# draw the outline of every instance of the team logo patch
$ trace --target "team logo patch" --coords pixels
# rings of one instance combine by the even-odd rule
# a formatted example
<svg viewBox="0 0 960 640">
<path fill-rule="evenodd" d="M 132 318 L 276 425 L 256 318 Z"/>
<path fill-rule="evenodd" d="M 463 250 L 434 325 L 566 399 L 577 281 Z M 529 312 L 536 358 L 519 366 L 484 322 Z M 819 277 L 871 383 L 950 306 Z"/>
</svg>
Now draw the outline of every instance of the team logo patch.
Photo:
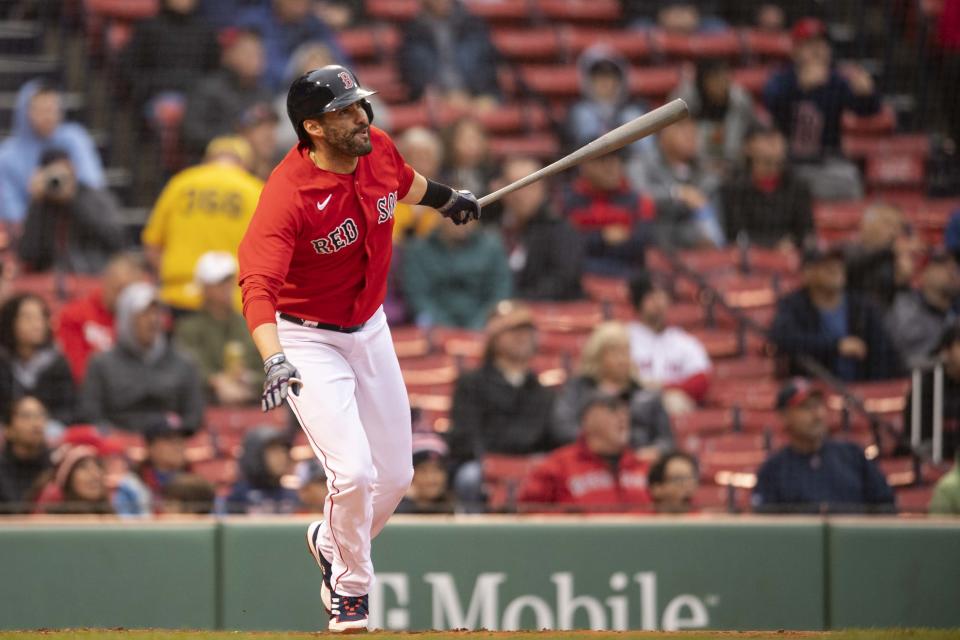
<svg viewBox="0 0 960 640">
<path fill-rule="evenodd" d="M 348 218 L 325 236 L 311 241 L 312 246 L 317 253 L 323 255 L 335 253 L 356 242 L 359 236 L 358 228 L 355 222 L 352 218 Z"/>
<path fill-rule="evenodd" d="M 378 224 L 382 224 L 393 218 L 398 199 L 396 190 L 383 197 L 379 198 L 377 202 L 378 220 Z"/>
<path fill-rule="evenodd" d="M 352 89 L 355 85 L 354 81 L 350 74 L 345 71 L 341 71 L 338 75 L 342 82 L 345 89 Z"/>
</svg>

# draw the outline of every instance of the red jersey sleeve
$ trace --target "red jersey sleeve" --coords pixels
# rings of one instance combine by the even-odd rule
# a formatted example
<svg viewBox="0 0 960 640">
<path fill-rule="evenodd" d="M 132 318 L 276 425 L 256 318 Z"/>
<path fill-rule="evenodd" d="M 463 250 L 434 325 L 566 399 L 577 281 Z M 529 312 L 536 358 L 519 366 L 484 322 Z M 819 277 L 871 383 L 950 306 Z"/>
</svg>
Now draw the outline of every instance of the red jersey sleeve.
<svg viewBox="0 0 960 640">
<path fill-rule="evenodd" d="M 298 215 L 299 193 L 294 185 L 286 179 L 267 181 L 249 226 L 239 247 L 238 258 L 240 271 L 239 278 L 243 300 L 243 313 L 250 332 L 262 324 L 275 322 L 277 298 L 286 277 L 299 232 L 300 220 Z"/>
</svg>

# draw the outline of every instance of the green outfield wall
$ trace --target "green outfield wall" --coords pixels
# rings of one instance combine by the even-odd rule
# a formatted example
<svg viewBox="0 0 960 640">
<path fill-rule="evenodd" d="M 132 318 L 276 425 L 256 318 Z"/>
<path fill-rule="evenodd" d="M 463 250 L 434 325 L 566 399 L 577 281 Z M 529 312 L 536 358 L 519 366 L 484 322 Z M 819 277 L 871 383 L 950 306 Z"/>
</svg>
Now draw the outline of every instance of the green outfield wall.
<svg viewBox="0 0 960 640">
<path fill-rule="evenodd" d="M 512 519 L 508 518 L 396 519 L 375 542 L 374 559 L 379 581 L 371 594 L 374 625 L 391 629 L 460 628 L 515 629 L 546 628 L 659 629 L 824 629 L 857 626 L 960 627 L 960 521 L 816 519 Z M 324 625 L 318 598 L 319 573 L 304 544 L 305 519 L 229 519 L 215 522 L 155 524 L 112 522 L 0 522 L 0 628 L 117 627 L 216 628 L 247 630 L 316 630 Z"/>
</svg>

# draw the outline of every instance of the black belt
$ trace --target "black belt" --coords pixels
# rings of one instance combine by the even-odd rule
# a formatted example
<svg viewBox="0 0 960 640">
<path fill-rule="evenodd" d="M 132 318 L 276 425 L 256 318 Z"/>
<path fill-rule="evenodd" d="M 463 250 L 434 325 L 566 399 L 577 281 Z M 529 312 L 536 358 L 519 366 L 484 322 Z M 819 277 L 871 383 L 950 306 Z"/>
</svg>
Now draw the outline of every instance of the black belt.
<svg viewBox="0 0 960 640">
<path fill-rule="evenodd" d="M 323 329 L 347 334 L 354 333 L 362 329 L 365 325 L 365 323 L 353 326 L 343 326 L 307 320 L 281 312 L 279 315 L 281 319 L 298 324 L 305 327 Z"/>
</svg>

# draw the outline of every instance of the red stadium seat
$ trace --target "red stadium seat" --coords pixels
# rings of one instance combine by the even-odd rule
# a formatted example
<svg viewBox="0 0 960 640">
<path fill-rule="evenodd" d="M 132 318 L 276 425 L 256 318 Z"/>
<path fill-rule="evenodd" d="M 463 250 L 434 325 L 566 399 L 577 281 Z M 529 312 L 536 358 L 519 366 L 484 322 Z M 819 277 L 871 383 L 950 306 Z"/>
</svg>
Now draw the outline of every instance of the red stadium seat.
<svg viewBox="0 0 960 640">
<path fill-rule="evenodd" d="M 531 28 L 503 28 L 494 30 L 491 35 L 494 44 L 498 51 L 506 58 L 521 61 L 541 60 L 546 61 L 555 61 L 560 58 L 561 46 L 560 37 L 556 29 L 549 27 Z"/>
<path fill-rule="evenodd" d="M 898 134 L 898 135 L 882 137 L 845 135 L 842 140 L 843 152 L 849 157 L 857 159 L 880 156 L 891 156 L 906 155 L 919 156 L 926 158 L 930 150 L 930 140 L 926 134 Z"/>
<path fill-rule="evenodd" d="M 517 156 L 531 156 L 543 160 L 556 159 L 560 149 L 560 142 L 554 133 L 543 133 L 515 136 L 495 136 L 490 139 L 490 154 L 496 158 L 505 158 Z"/>
<path fill-rule="evenodd" d="M 482 332 L 473 330 L 444 327 L 432 327 L 429 333 L 431 343 L 437 348 L 450 355 L 456 357 L 480 358 L 482 355 L 486 338 Z"/>
<path fill-rule="evenodd" d="M 222 490 L 236 482 L 238 475 L 238 466 L 235 460 L 229 459 L 214 459 L 195 463 L 192 467 L 193 472 L 202 477 L 219 489 Z"/>
<path fill-rule="evenodd" d="M 910 388 L 910 382 L 908 378 L 887 381 L 849 384 L 850 391 L 857 397 L 863 400 L 866 409 L 872 413 L 883 414 L 891 413 L 898 414 L 904 410 L 906 395 Z M 832 394 L 828 401 L 830 408 L 838 411 L 842 406 L 842 399 L 838 396 Z"/>
<path fill-rule="evenodd" d="M 523 81 L 530 89 L 546 96 L 552 96 L 570 98 L 580 95 L 580 81 L 578 69 L 572 65 L 523 64 L 520 68 L 520 75 Z"/>
<path fill-rule="evenodd" d="M 468 0 L 466 4 L 470 13 L 489 22 L 503 22 L 524 21 L 528 19 L 530 10 L 525 0 Z"/>
<path fill-rule="evenodd" d="M 600 44 L 613 50 L 631 61 L 636 61 L 649 58 L 651 53 L 651 47 L 648 37 L 644 33 L 619 29 L 607 29 L 575 26 L 571 26 L 561 33 L 571 56 L 578 56 L 585 50 L 593 45 Z"/>
<path fill-rule="evenodd" d="M 823 229 L 847 231 L 854 231 L 859 227 L 863 214 L 865 203 L 861 201 L 854 202 L 819 202 L 814 205 L 814 217 L 815 225 L 818 230 Z"/>
<path fill-rule="evenodd" d="M 740 266 L 741 259 L 740 250 L 736 247 L 729 247 L 721 249 L 703 249 L 683 251 L 679 253 L 680 264 L 699 274 L 713 274 L 724 271 L 736 271 Z"/>
<path fill-rule="evenodd" d="M 699 409 L 689 413 L 672 416 L 671 420 L 673 432 L 678 439 L 691 435 L 703 436 L 713 434 L 719 434 L 729 431 L 733 424 L 733 413 L 727 408 L 714 408 L 712 409 Z"/>
<path fill-rule="evenodd" d="M 344 30 L 337 34 L 338 41 L 345 51 L 355 62 L 373 60 L 390 56 L 395 53 L 401 43 L 401 35 L 398 29 L 390 25 L 382 25 L 375 27 L 363 27 Z"/>
<path fill-rule="evenodd" d="M 547 128 L 550 120 L 544 106 L 534 103 L 511 102 L 494 109 L 474 114 L 490 135 L 515 134 L 533 130 L 541 130 Z M 448 114 L 441 114 L 439 118 L 442 124 L 451 123 L 457 118 L 452 112 Z"/>
<path fill-rule="evenodd" d="M 542 15 L 549 20 L 565 22 L 612 22 L 621 19 L 621 10 L 619 0 L 536 0 L 536 5 Z M 522 2 L 514 1 L 513 4 L 522 5 Z"/>
<path fill-rule="evenodd" d="M 629 303 L 629 289 L 627 281 L 623 279 L 591 275 L 585 275 L 581 281 L 585 293 L 591 298 L 598 301 L 605 302 Z"/>
<path fill-rule="evenodd" d="M 931 486 L 919 486 L 917 487 L 898 487 L 895 493 L 897 508 L 900 513 L 918 513 L 927 514 L 932 497 L 934 488 Z"/>
<path fill-rule="evenodd" d="M 431 114 L 427 106 L 422 102 L 415 103 L 391 105 L 390 110 L 391 123 L 394 131 L 401 132 L 409 128 L 416 126 L 430 127 L 432 123 L 431 120 Z"/>
<path fill-rule="evenodd" d="M 754 56 L 764 58 L 788 58 L 792 52 L 792 40 L 790 34 L 785 31 L 773 32 L 757 29 L 743 29 L 742 34 L 747 51 Z"/>
<path fill-rule="evenodd" d="M 536 324 L 541 331 L 556 332 L 589 332 L 604 319 L 601 305 L 591 300 L 569 302 L 533 302 L 527 303 L 534 315 Z"/>
<path fill-rule="evenodd" d="M 408 93 L 407 87 L 400 77 L 397 70 L 391 65 L 375 64 L 357 65 L 356 72 L 364 86 L 377 90 L 381 97 L 389 103 L 406 101 Z"/>
<path fill-rule="evenodd" d="M 752 273 L 783 274 L 793 274 L 798 272 L 800 265 L 800 256 L 798 252 L 786 253 L 777 249 L 769 249 L 758 247 L 751 247 L 748 251 L 747 256 L 748 270 Z"/>
<path fill-rule="evenodd" d="M 281 428 L 286 427 L 289 421 L 289 416 L 287 412 L 282 410 L 276 410 L 265 413 L 261 411 L 259 407 L 237 408 L 227 407 L 208 407 L 204 414 L 204 423 L 206 428 L 213 433 L 217 433 L 225 431 L 244 432 L 259 426 L 271 426 Z"/>
<path fill-rule="evenodd" d="M 782 421 L 779 414 L 776 410 L 770 409 L 768 410 L 740 410 L 735 419 L 736 419 L 741 430 L 745 432 L 756 433 L 763 433 L 769 431 L 775 432 L 779 431 L 782 426 Z"/>
<path fill-rule="evenodd" d="M 871 156 L 866 159 L 866 182 L 871 187 L 902 187 L 907 186 L 918 187 L 923 185 L 925 180 L 925 160 L 923 156 L 916 154 L 890 156 Z"/>
<path fill-rule="evenodd" d="M 452 384 L 458 378 L 459 370 L 455 358 L 447 354 L 428 355 L 416 358 L 406 358 L 401 361 L 401 368 L 404 381 L 408 389 L 419 387 L 434 387 L 438 385 Z"/>
<path fill-rule="evenodd" d="M 842 114 L 842 124 L 843 132 L 852 135 L 869 135 L 876 136 L 889 134 L 893 132 L 896 126 L 896 115 L 891 105 L 884 105 L 878 113 L 870 116 L 860 116 L 853 112 L 847 111 Z"/>
<path fill-rule="evenodd" d="M 706 451 L 700 457 L 701 480 L 706 483 L 725 484 L 729 481 L 729 474 L 750 474 L 755 472 L 767 457 L 768 453 L 761 449 L 756 450 L 732 451 Z"/>
<path fill-rule="evenodd" d="M 723 380 L 738 379 L 767 379 L 772 378 L 775 372 L 775 364 L 774 359 L 756 356 L 749 356 L 742 358 L 721 360 L 714 363 L 712 377 Z"/>
<path fill-rule="evenodd" d="M 755 97 L 760 96 L 764 87 L 771 76 L 774 72 L 776 68 L 769 66 L 750 66 L 752 67 L 739 68 L 733 70 L 733 81 L 741 86 Z"/>
<path fill-rule="evenodd" d="M 722 293 L 725 303 L 736 308 L 745 308 L 768 307 L 776 303 L 777 297 L 771 278 L 766 275 L 746 275 L 734 273 L 722 273 L 709 278 L 710 284 Z"/>
<path fill-rule="evenodd" d="M 405 21 L 411 19 L 419 12 L 420 6 L 420 0 L 365 0 L 365 12 L 368 18 L 388 22 Z"/>
<path fill-rule="evenodd" d="M 760 380 L 732 380 L 713 378 L 708 394 L 708 405 L 718 407 L 738 407 L 743 410 L 756 410 L 769 411 L 774 409 L 776 396 L 779 390 L 779 383 L 774 379 Z"/>
<path fill-rule="evenodd" d="M 542 353 L 566 355 L 574 364 L 578 361 L 582 349 L 588 338 L 589 334 L 585 332 L 540 332 L 538 339 L 539 348 Z"/>
<path fill-rule="evenodd" d="M 741 54 L 741 40 L 734 31 L 730 30 L 712 33 L 687 35 L 654 30 L 650 36 L 655 48 L 663 55 L 670 58 L 692 59 L 713 58 L 730 58 Z"/>
<path fill-rule="evenodd" d="M 159 0 L 85 0 L 85 9 L 87 13 L 103 17 L 127 21 L 136 21 L 146 19 L 155 16 L 160 6 Z"/>
<path fill-rule="evenodd" d="M 664 98 L 679 84 L 681 76 L 680 68 L 674 67 L 649 67 L 647 68 L 632 68 L 630 76 L 630 87 L 632 93 L 648 98 Z"/>
<path fill-rule="evenodd" d="M 399 326 L 390 328 L 393 342 L 398 358 L 403 359 L 426 355 L 430 350 L 431 347 L 428 334 L 418 327 L 414 326 Z"/>
<path fill-rule="evenodd" d="M 484 487 L 487 494 L 487 505 L 490 510 L 497 511 L 511 508 L 515 505 L 517 493 L 525 478 L 536 466 L 542 458 L 541 456 L 513 456 L 494 454 L 486 454 L 482 460 L 484 483 Z"/>
</svg>

